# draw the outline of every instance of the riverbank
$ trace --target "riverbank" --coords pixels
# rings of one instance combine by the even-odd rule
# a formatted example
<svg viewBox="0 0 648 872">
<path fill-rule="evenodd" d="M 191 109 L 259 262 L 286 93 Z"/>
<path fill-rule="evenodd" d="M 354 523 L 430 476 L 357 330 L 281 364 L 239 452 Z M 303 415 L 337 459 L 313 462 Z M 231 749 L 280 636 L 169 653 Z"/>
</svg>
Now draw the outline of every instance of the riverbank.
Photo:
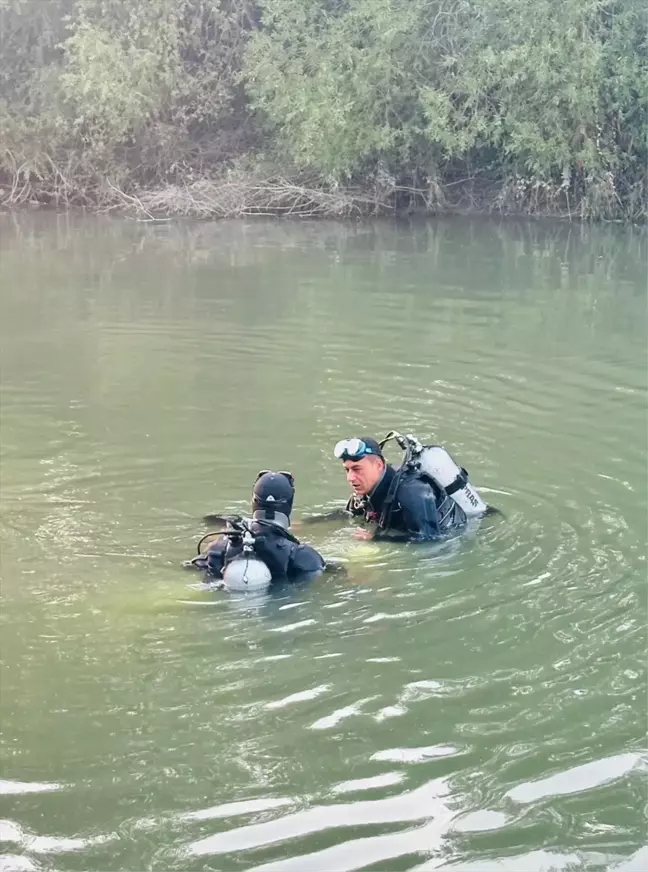
<svg viewBox="0 0 648 872">
<path fill-rule="evenodd" d="M 337 219 L 454 215 L 495 215 L 503 217 L 552 218 L 583 221 L 597 220 L 643 224 L 647 217 L 645 199 L 635 194 L 632 207 L 622 211 L 613 178 L 605 179 L 580 193 L 568 188 L 513 176 L 491 179 L 484 175 L 431 182 L 417 187 L 397 184 L 395 180 L 383 178 L 370 184 L 343 185 L 327 183 L 313 174 L 285 175 L 279 172 L 260 174 L 230 170 L 196 180 L 191 175 L 187 180 L 151 187 L 132 184 L 120 187 L 106 176 L 78 182 L 53 165 L 50 176 L 15 173 L 0 180 L 0 207 L 15 209 L 40 207 L 81 208 L 97 213 L 115 213 L 146 220 L 161 220 L 175 218 L 215 219 L 243 218 L 256 216 Z"/>
</svg>

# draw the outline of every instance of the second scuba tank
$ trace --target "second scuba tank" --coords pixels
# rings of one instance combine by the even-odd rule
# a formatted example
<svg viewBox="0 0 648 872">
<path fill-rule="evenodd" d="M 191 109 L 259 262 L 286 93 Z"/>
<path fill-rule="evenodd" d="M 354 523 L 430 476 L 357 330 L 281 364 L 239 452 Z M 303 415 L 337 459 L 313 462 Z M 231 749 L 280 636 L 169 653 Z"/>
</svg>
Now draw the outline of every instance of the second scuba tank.
<svg viewBox="0 0 648 872">
<path fill-rule="evenodd" d="M 222 573 L 224 585 L 227 590 L 235 592 L 259 592 L 267 589 L 272 579 L 272 575 L 266 563 L 254 554 L 254 538 L 250 531 L 246 530 L 243 539 L 243 551 L 227 564 Z"/>
<path fill-rule="evenodd" d="M 417 458 L 418 463 L 421 471 L 435 480 L 445 489 L 447 494 L 460 506 L 468 518 L 480 516 L 486 512 L 487 506 L 469 482 L 467 472 L 457 465 L 448 452 L 440 446 L 422 446 Z"/>
<path fill-rule="evenodd" d="M 241 555 L 230 562 L 226 567 L 223 573 L 223 581 L 226 589 L 233 592 L 259 592 L 267 589 L 271 581 L 271 572 L 265 563 L 255 556 Z"/>
</svg>

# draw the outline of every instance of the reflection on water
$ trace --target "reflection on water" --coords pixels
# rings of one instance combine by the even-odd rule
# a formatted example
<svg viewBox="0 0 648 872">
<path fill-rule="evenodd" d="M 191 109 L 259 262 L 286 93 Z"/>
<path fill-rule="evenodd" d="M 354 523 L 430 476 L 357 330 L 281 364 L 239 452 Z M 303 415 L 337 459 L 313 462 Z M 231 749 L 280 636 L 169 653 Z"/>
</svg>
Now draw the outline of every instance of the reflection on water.
<svg viewBox="0 0 648 872">
<path fill-rule="evenodd" d="M 128 868 L 297 870 L 416 869 L 490 870 L 607 869 L 629 872 L 645 867 L 646 741 L 646 237 L 643 230 L 513 222 L 139 224 L 117 220 L 41 214 L 0 217 L 0 318 L 1 428 L 0 551 L 2 571 L 0 869 L 115 870 Z M 393 427 L 441 442 L 467 467 L 476 486 L 505 513 L 446 546 L 407 547 L 355 541 L 348 526 L 327 522 L 302 528 L 320 551 L 343 562 L 347 572 L 252 599 L 211 590 L 179 567 L 194 553 L 206 511 L 245 511 L 258 468 L 290 468 L 297 477 L 297 518 L 344 501 L 346 485 L 330 450 L 339 437 L 362 431 L 382 435 Z"/>
</svg>

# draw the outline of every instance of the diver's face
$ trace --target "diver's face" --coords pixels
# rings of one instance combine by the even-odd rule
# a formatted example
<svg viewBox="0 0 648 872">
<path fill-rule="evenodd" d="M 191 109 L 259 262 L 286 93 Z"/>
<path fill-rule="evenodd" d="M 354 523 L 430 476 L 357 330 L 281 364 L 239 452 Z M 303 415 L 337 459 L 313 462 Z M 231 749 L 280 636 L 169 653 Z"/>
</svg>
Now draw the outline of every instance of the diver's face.
<svg viewBox="0 0 648 872">
<path fill-rule="evenodd" d="M 347 481 L 355 493 L 361 495 L 365 495 L 369 493 L 381 478 L 384 467 L 384 462 L 381 458 L 370 455 L 366 455 L 359 460 L 346 460 L 343 465 L 345 470 Z"/>
</svg>

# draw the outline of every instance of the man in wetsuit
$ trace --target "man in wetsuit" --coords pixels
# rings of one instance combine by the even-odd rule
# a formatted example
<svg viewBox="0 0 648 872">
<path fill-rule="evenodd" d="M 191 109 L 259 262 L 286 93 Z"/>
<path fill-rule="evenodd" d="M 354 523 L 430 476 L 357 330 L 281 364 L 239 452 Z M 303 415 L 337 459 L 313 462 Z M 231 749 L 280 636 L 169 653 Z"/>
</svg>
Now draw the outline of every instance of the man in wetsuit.
<svg viewBox="0 0 648 872">
<path fill-rule="evenodd" d="M 293 476 L 289 473 L 264 470 L 258 474 L 253 490 L 252 517 L 246 524 L 253 536 L 255 556 L 264 562 L 270 571 L 273 581 L 284 579 L 295 580 L 322 572 L 328 567 L 322 556 L 313 547 L 301 543 L 289 530 L 295 490 Z M 228 521 L 227 531 L 220 534 L 209 545 L 206 551 L 184 565 L 206 570 L 209 575 L 216 579 L 222 578 L 226 566 L 243 552 L 244 529 L 241 525 L 242 519 L 222 517 L 221 521 Z"/>
<path fill-rule="evenodd" d="M 345 439 L 337 443 L 334 450 L 335 457 L 342 461 L 347 480 L 353 491 L 345 511 L 374 525 L 374 532 L 364 531 L 363 538 L 388 539 L 399 541 L 422 541 L 442 538 L 465 526 L 467 519 L 464 512 L 432 478 L 409 470 L 396 469 L 385 461 L 379 442 L 371 437 Z"/>
</svg>

